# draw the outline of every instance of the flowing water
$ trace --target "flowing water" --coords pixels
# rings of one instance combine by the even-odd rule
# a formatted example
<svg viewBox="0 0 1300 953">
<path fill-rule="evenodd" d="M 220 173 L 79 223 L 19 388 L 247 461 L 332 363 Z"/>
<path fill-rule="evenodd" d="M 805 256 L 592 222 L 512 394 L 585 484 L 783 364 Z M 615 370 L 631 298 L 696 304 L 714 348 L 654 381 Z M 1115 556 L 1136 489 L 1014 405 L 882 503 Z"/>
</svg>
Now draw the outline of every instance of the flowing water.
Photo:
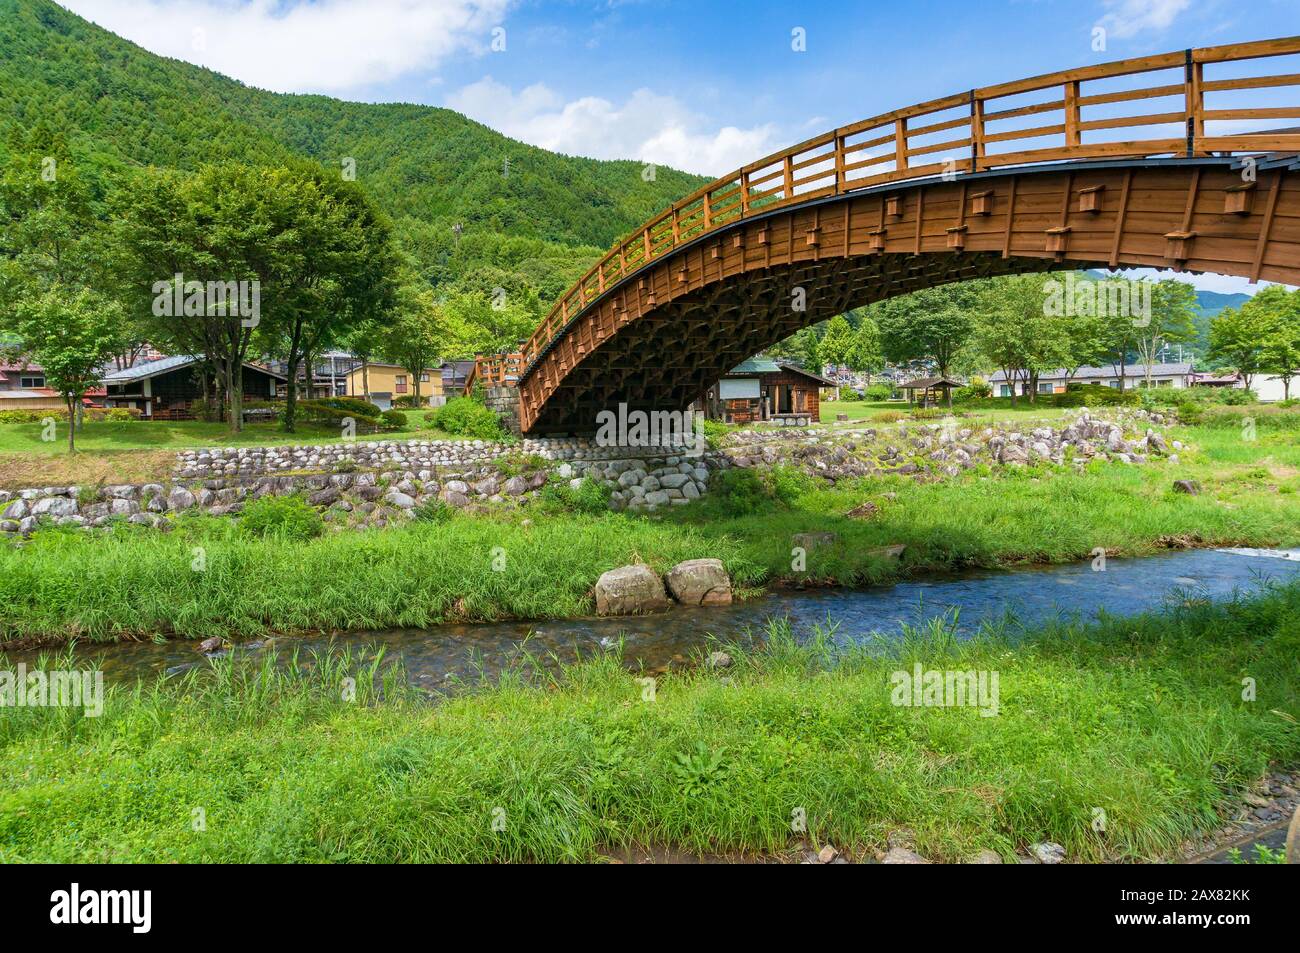
<svg viewBox="0 0 1300 953">
<path fill-rule="evenodd" d="M 1300 579 L 1300 551 L 1241 550 L 1185 550 L 1136 559 L 1107 559 L 1104 571 L 1095 571 L 1091 562 L 1009 570 L 967 572 L 862 589 L 781 591 L 728 607 L 676 610 L 648 617 L 447 625 L 424 629 L 395 629 L 333 636 L 282 637 L 274 641 L 277 650 L 298 647 L 305 652 L 341 644 L 384 646 L 390 657 L 400 658 L 414 683 L 435 691 L 455 680 L 495 676 L 529 655 L 547 666 L 595 655 L 621 642 L 628 665 L 656 672 L 685 661 L 719 641 L 742 643 L 761 636 L 770 618 L 787 617 L 796 636 L 806 638 L 819 627 L 835 626 L 835 639 L 845 643 L 874 633 L 889 636 L 936 618 L 953 618 L 959 634 L 971 634 L 984 622 L 1008 621 L 1013 630 L 1054 621 L 1093 621 L 1100 615 L 1125 616 L 1156 609 L 1170 600 L 1230 598 L 1234 593 L 1255 591 L 1269 581 Z M 206 663 L 192 642 L 84 644 L 77 655 L 98 661 L 109 681 L 161 673 L 175 674 Z M 272 647 L 257 640 L 233 650 L 255 658 Z M 32 661 L 37 653 L 12 653 L 8 662 Z"/>
</svg>

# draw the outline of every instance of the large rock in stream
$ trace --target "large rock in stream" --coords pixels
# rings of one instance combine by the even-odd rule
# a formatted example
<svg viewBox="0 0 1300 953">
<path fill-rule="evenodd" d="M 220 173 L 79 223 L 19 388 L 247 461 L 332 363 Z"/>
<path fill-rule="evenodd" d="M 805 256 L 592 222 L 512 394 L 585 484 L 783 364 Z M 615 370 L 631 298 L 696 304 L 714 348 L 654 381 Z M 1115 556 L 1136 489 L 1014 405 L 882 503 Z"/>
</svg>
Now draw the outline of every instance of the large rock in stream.
<svg viewBox="0 0 1300 953">
<path fill-rule="evenodd" d="M 709 606 L 728 605 L 732 603 L 731 581 L 721 561 L 714 558 L 705 558 L 684 561 L 675 566 L 666 576 L 667 587 L 673 598 L 684 605 L 693 606 Z"/>
<path fill-rule="evenodd" d="M 657 573 L 644 565 L 631 565 L 613 569 L 601 575 L 595 587 L 596 608 L 599 615 L 626 615 L 647 613 L 665 610 L 672 605 L 666 594 L 663 583 Z"/>
</svg>

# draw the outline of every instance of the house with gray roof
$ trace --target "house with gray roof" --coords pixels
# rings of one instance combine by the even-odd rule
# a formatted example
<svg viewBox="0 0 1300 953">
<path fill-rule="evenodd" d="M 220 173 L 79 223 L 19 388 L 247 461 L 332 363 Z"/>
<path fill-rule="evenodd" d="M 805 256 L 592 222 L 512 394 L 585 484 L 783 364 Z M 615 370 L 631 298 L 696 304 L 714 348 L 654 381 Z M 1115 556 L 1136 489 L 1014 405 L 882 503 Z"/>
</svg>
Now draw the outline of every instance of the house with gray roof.
<svg viewBox="0 0 1300 953">
<path fill-rule="evenodd" d="M 1147 366 L 1143 364 L 1131 364 L 1123 368 L 1122 378 L 1120 365 L 1082 366 L 1072 372 L 1062 367 L 1040 374 L 1037 384 L 1037 393 L 1044 395 L 1064 393 L 1068 384 L 1098 385 L 1119 388 L 1122 380 L 1125 390 L 1144 387 L 1147 377 Z M 1192 363 L 1158 363 L 1151 366 L 1151 384 L 1156 387 L 1185 388 L 1191 386 L 1194 373 Z M 1024 396 L 1029 382 L 1017 374 L 1011 381 L 1004 372 L 1000 370 L 988 378 L 994 397 Z"/>
<path fill-rule="evenodd" d="M 102 380 L 106 390 L 103 400 L 106 408 L 121 407 L 136 410 L 145 419 L 194 419 L 193 404 L 202 399 L 204 392 L 202 377 L 204 363 L 201 357 L 190 355 L 175 355 L 140 363 L 105 375 Z M 245 399 L 271 400 L 276 398 L 278 385 L 286 380 L 283 376 L 251 362 L 245 362 L 243 368 L 243 390 Z"/>
</svg>

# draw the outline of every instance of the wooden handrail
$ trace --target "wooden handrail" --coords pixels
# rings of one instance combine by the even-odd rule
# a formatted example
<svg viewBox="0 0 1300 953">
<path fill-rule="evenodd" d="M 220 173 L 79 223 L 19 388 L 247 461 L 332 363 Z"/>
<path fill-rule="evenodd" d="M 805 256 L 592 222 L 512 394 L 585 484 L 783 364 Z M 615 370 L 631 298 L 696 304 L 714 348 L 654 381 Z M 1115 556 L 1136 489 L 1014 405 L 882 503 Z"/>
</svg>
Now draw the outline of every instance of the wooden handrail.
<svg viewBox="0 0 1300 953">
<path fill-rule="evenodd" d="M 505 352 L 507 353 L 475 354 L 475 364 L 468 375 L 463 388 L 463 393 L 468 396 L 477 384 L 481 383 L 486 387 L 516 385 L 524 367 L 523 352 Z"/>
<path fill-rule="evenodd" d="M 1300 87 L 1300 74 L 1205 81 L 1204 64 L 1235 62 L 1300 53 L 1300 37 L 1287 37 L 1162 54 L 1082 67 L 990 86 L 902 108 L 832 130 L 760 159 L 699 188 L 661 212 L 618 243 L 560 297 L 519 353 L 479 356 L 475 376 L 491 383 L 518 383 L 572 319 L 623 281 L 686 243 L 751 217 L 820 195 L 848 193 L 886 183 L 928 178 L 947 172 L 977 172 L 1005 166 L 1094 159 L 1300 150 L 1300 133 L 1205 134 L 1205 122 L 1300 116 L 1300 106 L 1253 109 L 1206 109 L 1205 93 L 1239 89 Z M 1182 96 L 1184 108 L 1172 112 L 1168 105 L 1148 115 L 1083 119 L 1083 111 L 1093 106 Z M 1162 78 L 1146 88 L 1086 95 L 1081 87 L 1089 81 L 1182 69 L 1182 82 Z M 1135 140 L 1116 138 L 1084 142 L 1084 133 L 1174 124 L 1183 125 L 1184 135 Z M 1063 120 L 1021 129 L 996 129 L 999 122 L 1060 111 Z M 989 109 L 999 99 L 1052 89 L 1049 102 Z M 1028 139 L 1053 139 L 1053 144 L 991 153 L 988 146 Z M 964 128 L 967 134 L 935 143 L 910 145 L 911 139 Z M 947 152 L 938 160 L 915 164 L 910 159 Z M 935 120 L 922 126 L 911 121 L 929 116 Z M 953 109 L 965 111 L 963 115 L 938 116 Z M 849 141 L 862 134 L 875 134 L 860 142 Z"/>
</svg>

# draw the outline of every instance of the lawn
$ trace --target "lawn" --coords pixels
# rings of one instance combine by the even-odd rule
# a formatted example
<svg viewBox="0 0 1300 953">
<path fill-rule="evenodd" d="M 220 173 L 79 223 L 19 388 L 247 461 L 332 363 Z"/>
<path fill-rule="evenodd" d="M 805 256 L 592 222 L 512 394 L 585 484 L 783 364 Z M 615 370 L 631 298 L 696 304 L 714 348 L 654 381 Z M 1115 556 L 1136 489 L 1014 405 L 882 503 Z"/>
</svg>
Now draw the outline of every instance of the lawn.
<svg viewBox="0 0 1300 953">
<path fill-rule="evenodd" d="M 839 401 L 820 402 L 821 425 L 834 426 L 854 426 L 875 421 L 886 422 L 894 420 L 897 414 L 909 415 L 914 407 L 903 401 Z M 1055 422 L 1076 409 L 1055 407 L 1049 402 L 1031 404 L 1023 400 L 1013 407 L 1008 399 L 1004 404 L 994 407 L 971 407 L 955 406 L 953 412 L 965 425 L 1038 418 Z M 845 423 L 837 422 L 835 417 L 842 413 L 849 418 Z M 940 414 L 948 414 L 947 407 L 939 407 Z"/>
<path fill-rule="evenodd" d="M 267 446 L 300 443 L 335 443 L 344 440 L 337 425 L 300 423 L 296 433 L 286 433 L 277 422 L 249 423 L 238 433 L 233 435 L 225 424 L 199 421 L 140 421 L 126 422 L 86 421 L 76 440 L 78 449 L 89 451 L 113 451 L 223 447 Z M 35 453 L 56 455 L 66 453 L 66 432 L 61 421 L 56 441 L 42 441 L 42 424 L 0 424 L 0 453 Z M 457 439 L 439 431 L 421 426 L 417 414 L 410 413 L 406 428 L 359 439 L 404 439 L 417 436 L 428 439 Z"/>
<path fill-rule="evenodd" d="M 87 421 L 77 436 L 78 453 L 69 456 L 62 421 L 54 441 L 42 441 L 42 424 L 0 424 L 0 488 L 12 489 L 55 484 L 86 484 L 144 482 L 169 478 L 177 450 L 204 447 L 242 447 L 343 442 L 338 426 L 301 423 L 296 433 L 285 433 L 276 422 L 250 423 L 238 434 L 232 434 L 225 424 L 196 421 L 165 422 L 143 421 L 123 422 Z M 407 439 L 449 440 L 458 438 L 435 429 L 423 427 L 421 414 L 407 413 L 407 428 L 358 438 L 362 440 Z"/>
<path fill-rule="evenodd" d="M 613 653 L 537 681 L 514 676 L 432 705 L 406 686 L 401 674 L 341 651 L 291 668 L 243 667 L 224 658 L 179 679 L 110 689 L 102 717 L 86 718 L 76 709 L 0 708 L 0 862 L 268 862 L 589 861 L 638 843 L 709 854 L 730 850 L 785 855 L 799 842 L 833 845 L 857 859 L 883 849 L 891 832 L 909 829 L 922 856 L 951 862 L 991 849 L 1010 862 L 1033 841 L 1057 841 L 1073 861 L 1176 859 L 1183 842 L 1219 828 L 1269 766 L 1300 762 L 1300 586 L 1248 601 L 1183 607 L 1152 616 L 1049 630 L 1012 642 L 996 631 L 959 643 L 938 625 L 901 643 L 831 655 L 822 643 L 797 647 L 779 622 L 752 654 L 732 649 L 737 663 L 724 673 L 700 667 L 661 677 L 652 692 Z M 997 717 L 971 707 L 906 707 L 893 703 L 892 672 L 926 669 L 998 674 Z M 1257 700 L 1242 700 L 1246 675 L 1258 685 Z M 342 690 L 348 676 L 357 679 L 355 698 Z"/>
<path fill-rule="evenodd" d="M 681 559 L 722 558 L 737 585 L 751 587 L 781 582 L 858 584 L 939 570 L 1084 559 L 1100 546 L 1113 555 L 1137 555 L 1183 545 L 1300 546 L 1300 444 L 1286 431 L 1260 431 L 1257 441 L 1244 442 L 1234 428 L 1197 427 L 1172 429 L 1171 436 L 1192 442 L 1180 463 L 1133 466 L 1095 462 L 1079 473 L 1068 468 L 973 469 L 953 480 L 920 484 L 899 476 L 865 478 L 831 486 L 809 480 L 789 503 L 768 497 L 753 509 L 735 510 L 728 494 L 714 492 L 693 505 L 646 516 L 617 513 L 590 515 L 532 507 L 491 516 L 457 515 L 442 523 L 412 523 L 380 530 L 337 532 L 309 541 L 255 538 L 224 517 L 184 516 L 169 535 L 131 526 L 94 538 L 76 530 L 41 530 L 26 546 L 0 546 L 0 640 L 224 635 L 244 638 L 272 631 L 419 627 L 446 621 L 559 618 L 591 612 L 591 589 L 601 572 L 639 559 L 664 572 Z M 810 550 L 805 573 L 792 571 L 792 535 L 817 531 L 834 532 L 838 542 Z M 908 546 L 900 567 L 870 551 L 896 542 Z M 880 509 L 871 520 L 849 519 L 845 514 L 868 499 Z M 1173 492 L 1174 479 L 1197 480 L 1205 491 L 1196 497 Z M 202 572 L 192 569 L 196 547 L 206 555 Z M 505 557 L 504 571 L 493 569 L 497 547 Z"/>
</svg>

